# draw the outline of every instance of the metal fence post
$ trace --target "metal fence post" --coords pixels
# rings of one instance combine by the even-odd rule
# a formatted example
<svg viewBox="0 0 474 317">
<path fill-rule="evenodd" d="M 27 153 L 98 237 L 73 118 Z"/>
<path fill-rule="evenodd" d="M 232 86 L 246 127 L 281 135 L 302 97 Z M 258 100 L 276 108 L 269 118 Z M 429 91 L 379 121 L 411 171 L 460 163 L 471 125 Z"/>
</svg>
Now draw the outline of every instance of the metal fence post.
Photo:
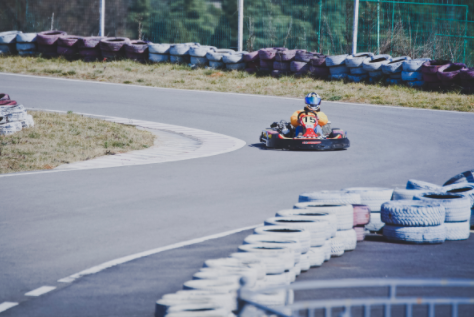
<svg viewBox="0 0 474 317">
<path fill-rule="evenodd" d="M 238 51 L 243 51 L 243 28 L 244 4 L 244 0 L 238 0 Z"/>
<path fill-rule="evenodd" d="M 101 37 L 105 36 L 105 0 L 100 0 L 100 29 L 99 34 Z"/>
<path fill-rule="evenodd" d="M 380 1 L 378 1 L 377 4 L 377 54 L 380 54 Z"/>
<path fill-rule="evenodd" d="M 354 12 L 353 31 L 352 51 L 352 55 L 355 55 L 357 52 L 357 46 L 358 28 L 359 8 L 359 0 L 354 0 Z"/>
</svg>

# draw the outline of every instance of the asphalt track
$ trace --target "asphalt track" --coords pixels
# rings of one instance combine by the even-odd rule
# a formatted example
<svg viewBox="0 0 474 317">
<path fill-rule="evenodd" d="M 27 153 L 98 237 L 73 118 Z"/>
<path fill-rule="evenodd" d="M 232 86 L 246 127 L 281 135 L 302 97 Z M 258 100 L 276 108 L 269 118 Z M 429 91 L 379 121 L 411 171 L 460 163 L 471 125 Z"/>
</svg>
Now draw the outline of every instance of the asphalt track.
<svg viewBox="0 0 474 317">
<path fill-rule="evenodd" d="M 288 119 L 293 111 L 302 107 L 302 101 L 294 99 L 163 89 L 4 75 L 0 75 L 0 89 L 28 107 L 72 111 L 153 121 L 201 129 L 224 134 L 244 140 L 249 145 L 234 152 L 206 158 L 161 164 L 10 177 L 0 179 L 0 196 L 2 203 L 0 221 L 0 302 L 25 300 L 23 294 L 44 285 L 58 286 L 57 280 L 98 264 L 127 255 L 183 241 L 259 223 L 279 210 L 291 207 L 300 192 L 358 186 L 404 187 L 409 177 L 439 184 L 458 173 L 472 168 L 474 114 L 323 102 L 323 110 L 335 126 L 348 130 L 352 148 L 346 151 L 314 153 L 279 151 L 266 151 L 251 145 L 257 142 L 259 132 L 273 121 Z M 92 275 L 2 313 L 6 316 L 58 316 L 62 315 L 95 316 L 117 315 L 132 316 L 151 316 L 154 309 L 148 298 L 156 299 L 161 294 L 178 289 L 202 263 L 203 259 L 226 255 L 233 251 L 247 232 L 225 238 L 156 255 Z M 384 266 L 376 261 L 366 263 L 375 276 L 446 277 L 474 277 L 472 265 L 473 252 L 466 251 L 473 241 L 446 244 L 441 248 L 420 247 L 410 259 L 444 256 L 454 263 L 431 270 L 418 269 L 406 275 L 403 265 L 410 263 L 403 259 L 403 249 L 393 253 L 386 243 L 368 242 L 374 255 L 380 247 L 386 259 Z M 130 265 L 143 275 L 141 279 L 126 269 Z M 356 270 L 349 272 L 350 277 L 368 276 Z M 153 264 L 152 259 L 168 260 L 158 266 Z M 115 311 L 105 310 L 99 311 L 98 307 L 113 307 Z M 65 297 L 75 304 L 67 307 Z M 200 249 L 199 256 L 189 250 Z M 92 284 L 79 290 L 88 280 Z M 181 269 L 184 262 L 188 270 Z M 79 297 L 81 291 L 88 296 Z"/>
</svg>

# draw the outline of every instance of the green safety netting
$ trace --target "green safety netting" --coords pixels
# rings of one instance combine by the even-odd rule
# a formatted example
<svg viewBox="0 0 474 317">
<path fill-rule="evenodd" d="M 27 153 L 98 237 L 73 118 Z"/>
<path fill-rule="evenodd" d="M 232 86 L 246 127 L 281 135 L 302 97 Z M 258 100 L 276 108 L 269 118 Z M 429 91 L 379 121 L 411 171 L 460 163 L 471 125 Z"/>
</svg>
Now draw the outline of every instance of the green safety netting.
<svg viewBox="0 0 474 317">
<path fill-rule="evenodd" d="M 371 51 L 395 56 L 404 55 L 416 57 L 447 58 L 474 66 L 474 0 L 414 0 L 398 1 L 360 0 L 358 38 L 358 51 Z M 194 42 L 225 48 L 237 48 L 237 0 L 106 0 L 106 35 L 145 39 L 150 41 L 171 43 Z M 265 47 L 278 47 L 299 48 L 331 54 L 349 53 L 352 46 L 353 0 L 244 0 L 244 50 L 255 50 Z M 19 30 L 26 32 L 47 30 L 51 28 L 65 30 L 70 34 L 85 35 L 97 35 L 99 31 L 99 0 L 1 0 L 0 5 L 0 31 Z"/>
</svg>

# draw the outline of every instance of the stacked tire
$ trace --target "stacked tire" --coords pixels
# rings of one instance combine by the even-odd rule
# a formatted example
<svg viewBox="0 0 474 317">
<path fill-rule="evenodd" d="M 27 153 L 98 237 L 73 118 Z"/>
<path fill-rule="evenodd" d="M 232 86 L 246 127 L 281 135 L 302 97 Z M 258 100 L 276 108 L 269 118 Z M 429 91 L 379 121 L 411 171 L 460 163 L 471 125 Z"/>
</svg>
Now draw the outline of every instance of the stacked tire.
<svg viewBox="0 0 474 317">
<path fill-rule="evenodd" d="M 329 66 L 328 68 L 326 62 L 327 56 L 326 56 L 322 54 L 318 54 L 320 55 L 313 56 L 310 60 L 309 65 L 310 63 L 310 68 L 309 70 L 311 75 L 316 78 L 321 79 L 327 79 L 330 75 Z"/>
<path fill-rule="evenodd" d="M 170 47 L 170 61 L 171 63 L 184 64 L 188 64 L 190 60 L 189 53 L 191 46 L 198 46 L 201 44 L 197 43 L 183 43 L 181 44 L 176 44 Z"/>
<path fill-rule="evenodd" d="M 71 35 L 67 35 L 63 36 L 59 36 L 58 41 L 57 52 L 59 56 L 63 56 L 68 60 L 74 60 L 78 58 L 79 58 L 78 50 L 78 45 L 81 39 L 82 38 L 77 36 Z"/>
<path fill-rule="evenodd" d="M 369 80 L 372 84 L 373 83 L 383 78 L 384 75 L 382 71 L 382 66 L 387 64 L 391 62 L 393 58 L 389 55 L 385 54 L 381 54 L 379 55 L 375 55 L 372 60 L 367 60 L 363 62 L 363 68 L 368 72 L 369 76 Z"/>
<path fill-rule="evenodd" d="M 419 58 L 421 59 L 408 60 L 404 61 L 402 65 L 403 71 L 402 69 L 401 78 L 404 83 L 410 87 L 416 87 L 420 88 L 424 86 L 425 82 L 423 80 L 423 75 L 421 71 L 422 65 L 426 62 L 431 60 L 428 58 Z"/>
<path fill-rule="evenodd" d="M 248 52 L 243 51 L 245 52 L 236 52 L 232 54 L 227 54 L 223 55 L 222 60 L 225 64 L 226 69 L 229 70 L 243 70 L 246 68 L 246 64 L 244 60 L 244 55 L 248 53 Z"/>
<path fill-rule="evenodd" d="M 131 41 L 125 44 L 124 45 L 125 54 L 127 58 L 140 63 L 146 63 L 148 59 L 149 55 L 148 50 L 148 46 L 147 42 L 140 40 L 131 40 Z"/>
<path fill-rule="evenodd" d="M 449 66 L 450 61 L 444 60 L 431 60 L 424 63 L 421 68 L 421 71 L 423 75 L 423 80 L 425 84 L 425 88 L 432 90 L 440 90 L 442 87 L 442 83 L 438 76 L 439 68 Z"/>
<path fill-rule="evenodd" d="M 366 205 L 358 204 L 354 204 L 353 207 L 354 222 L 354 226 L 353 228 L 356 234 L 357 240 L 359 242 L 363 241 L 365 238 L 366 234 L 366 230 L 365 226 L 370 223 L 370 210 L 368 206 Z"/>
<path fill-rule="evenodd" d="M 32 56 L 37 55 L 38 51 L 36 41 L 37 43 L 37 33 L 18 33 L 16 37 L 16 51 L 17 49 L 19 55 L 22 56 Z"/>
<path fill-rule="evenodd" d="M 438 202 L 430 201 L 402 200 L 388 202 L 383 204 L 381 212 L 382 216 L 382 220 L 385 224 L 383 231 L 384 237 L 390 241 L 395 242 L 400 242 L 418 244 L 430 244 L 443 243 L 446 239 L 446 228 L 444 223 L 446 210 L 444 206 Z"/>
<path fill-rule="evenodd" d="M 15 54 L 17 51 L 16 45 L 16 41 L 17 35 L 23 33 L 20 31 L 9 31 L 5 32 L 0 32 L 0 54 Z"/>
<path fill-rule="evenodd" d="M 250 74 L 254 74 L 255 73 L 259 70 L 260 66 L 259 52 L 258 51 L 255 51 L 251 52 L 245 53 L 243 59 L 246 64 L 246 66 L 245 71 Z"/>
<path fill-rule="evenodd" d="M 130 43 L 130 39 L 122 37 L 114 37 L 112 38 L 106 38 L 101 40 L 99 46 L 100 44 L 101 53 L 102 57 L 107 60 L 113 60 L 123 58 L 125 55 L 125 45 Z"/>
<path fill-rule="evenodd" d="M 164 43 L 158 44 L 160 43 L 149 43 L 148 45 L 149 55 L 148 57 L 150 62 L 156 63 L 160 63 L 169 62 L 170 60 L 170 50 L 173 45 L 173 44 Z"/>
<path fill-rule="evenodd" d="M 260 71 L 271 73 L 273 70 L 273 63 L 275 60 L 276 54 L 278 50 L 275 48 L 263 48 L 265 49 L 261 49 L 258 51 L 259 61 Z"/>
<path fill-rule="evenodd" d="M 41 32 L 37 34 L 37 38 L 38 50 L 41 55 L 48 58 L 53 58 L 59 56 L 58 51 L 58 43 L 59 37 L 68 35 L 63 31 L 53 30 L 51 31 L 47 31 Z"/>
<path fill-rule="evenodd" d="M 216 52 L 216 47 L 210 46 L 192 46 L 189 52 L 190 56 L 190 63 L 192 67 L 203 67 L 208 65 L 207 53 L 210 52 Z"/>
<path fill-rule="evenodd" d="M 349 55 L 347 54 L 342 54 L 344 55 L 328 56 L 326 58 L 326 64 L 329 68 L 329 70 L 330 74 L 329 79 L 334 80 L 342 80 L 347 78 L 349 74 L 349 69 L 346 65 L 345 61 Z"/>
<path fill-rule="evenodd" d="M 442 88 L 447 90 L 458 87 L 461 85 L 460 75 L 461 71 L 465 71 L 468 69 L 466 65 L 462 63 L 451 63 L 440 67 L 437 74 L 438 78 L 441 82 Z"/>
<path fill-rule="evenodd" d="M 372 60 L 375 54 L 369 52 L 357 53 L 359 54 L 351 55 L 347 56 L 345 63 L 348 68 L 350 73 L 348 74 L 347 79 L 352 82 L 356 82 L 356 83 L 364 81 L 368 79 L 368 71 L 364 70 L 363 63 L 368 62 Z"/>
<path fill-rule="evenodd" d="M 320 54 L 316 52 L 308 52 L 305 50 L 296 50 L 295 56 L 294 60 L 290 63 L 290 71 L 296 76 L 303 76 L 309 73 L 311 64 L 310 63 L 311 59 L 312 59 L 321 55 Z"/>
<path fill-rule="evenodd" d="M 101 59 L 102 57 L 100 46 L 100 41 L 106 38 L 103 37 L 82 37 L 78 42 L 78 52 L 84 62 L 93 62 Z"/>
<path fill-rule="evenodd" d="M 470 222 L 471 226 L 474 226 L 474 199 L 472 195 L 472 191 L 470 189 L 470 185 L 474 185 L 474 170 L 470 170 L 459 174 L 451 178 L 445 183 L 441 189 L 441 191 L 446 191 L 451 193 L 455 193 L 469 196 L 472 200 L 473 205 L 471 207 L 471 215 Z M 453 187 L 458 186 L 460 187 Z"/>
<path fill-rule="evenodd" d="M 433 203 L 437 203 L 441 205 L 445 208 L 445 219 L 444 219 L 446 230 L 446 240 L 465 240 L 469 238 L 470 232 L 470 223 L 472 200 L 469 196 L 453 192 L 427 192 L 414 197 L 415 200 L 427 201 Z M 454 191 L 456 188 L 452 188 Z"/>
<path fill-rule="evenodd" d="M 474 226 L 474 183 L 468 184 L 462 183 L 458 183 L 460 184 L 453 184 L 442 187 L 440 191 L 452 194 L 456 194 L 461 195 L 469 199 L 471 203 L 471 207 L 470 226 Z"/>
<path fill-rule="evenodd" d="M 275 59 L 273 63 L 273 70 L 271 74 L 274 77 L 278 77 L 282 75 L 286 75 L 290 73 L 291 69 L 291 63 L 295 60 L 295 56 L 298 50 L 278 50 L 275 55 Z"/>
<path fill-rule="evenodd" d="M 34 121 L 32 116 L 27 114 L 25 107 L 15 101 L 10 99 L 9 95 L 1 93 L 0 96 L 0 135 L 11 135 L 17 132 L 22 130 L 24 128 L 28 128 L 34 126 Z"/>
<path fill-rule="evenodd" d="M 381 69 L 384 74 L 388 76 L 389 77 L 385 80 L 389 84 L 393 84 L 398 85 L 402 83 L 402 77 L 403 65 L 404 61 L 411 60 L 411 58 L 407 56 L 403 56 L 401 57 L 397 57 L 392 59 L 389 63 L 382 65 Z"/>
<path fill-rule="evenodd" d="M 474 68 L 470 68 L 465 70 L 461 70 L 460 73 L 459 77 L 461 82 L 461 86 L 463 90 L 464 93 L 473 94 L 474 94 Z"/>
<path fill-rule="evenodd" d="M 230 49 L 218 49 L 214 51 L 209 51 L 206 53 L 206 57 L 209 62 L 209 67 L 212 69 L 218 69 L 223 68 L 225 67 L 225 63 L 223 61 L 223 57 L 226 55 L 230 55 L 235 53 L 235 51 Z M 245 57 L 248 55 L 244 53 L 244 60 L 245 62 Z M 247 54 L 251 54 L 253 53 L 249 53 Z"/>
</svg>

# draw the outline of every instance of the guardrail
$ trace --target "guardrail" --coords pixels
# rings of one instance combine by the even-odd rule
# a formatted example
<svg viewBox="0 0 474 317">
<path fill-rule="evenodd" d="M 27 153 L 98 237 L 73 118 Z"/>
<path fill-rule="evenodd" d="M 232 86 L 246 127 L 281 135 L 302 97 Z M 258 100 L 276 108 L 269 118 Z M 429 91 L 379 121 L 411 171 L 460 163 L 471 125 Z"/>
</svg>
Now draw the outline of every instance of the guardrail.
<svg viewBox="0 0 474 317">
<path fill-rule="evenodd" d="M 314 317 L 317 310 L 322 310 L 325 317 L 333 316 L 334 309 L 343 310 L 339 317 L 352 317 L 352 308 L 359 307 L 363 309 L 363 317 L 370 317 L 373 306 L 383 307 L 383 316 L 392 317 L 392 305 L 405 305 L 404 317 L 413 317 L 413 305 L 428 305 L 428 317 L 435 317 L 436 305 L 451 305 L 451 317 L 458 317 L 459 305 L 472 305 L 472 311 L 470 316 L 474 316 L 474 280 L 464 279 L 341 279 L 339 280 L 320 280 L 295 283 L 291 285 L 283 286 L 276 288 L 290 291 L 360 288 L 386 288 L 389 294 L 384 297 L 384 292 L 380 292 L 380 297 L 370 298 L 355 298 L 303 301 L 284 306 L 269 307 L 250 300 L 255 295 L 275 290 L 275 288 L 270 288 L 254 291 L 245 286 L 245 280 L 241 281 L 243 285 L 239 292 L 239 317 L 270 315 L 285 317 L 301 316 Z M 410 288 L 419 287 L 441 288 L 448 287 L 460 290 L 467 289 L 472 290 L 470 297 L 443 296 L 439 297 L 432 297 L 420 295 L 416 296 L 400 296 L 396 293 L 398 287 Z"/>
</svg>

